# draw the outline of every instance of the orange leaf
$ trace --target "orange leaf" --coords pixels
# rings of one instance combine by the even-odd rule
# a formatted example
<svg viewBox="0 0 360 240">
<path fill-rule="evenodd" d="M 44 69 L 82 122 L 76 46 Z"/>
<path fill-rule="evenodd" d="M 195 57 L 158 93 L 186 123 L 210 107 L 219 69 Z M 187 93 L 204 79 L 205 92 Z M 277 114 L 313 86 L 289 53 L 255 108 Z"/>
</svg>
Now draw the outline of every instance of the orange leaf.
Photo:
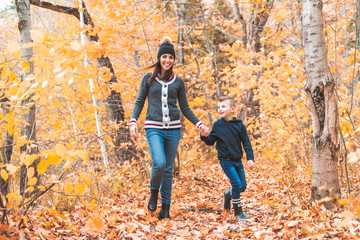
<svg viewBox="0 0 360 240">
<path fill-rule="evenodd" d="M 97 217 L 92 217 L 87 223 L 85 226 L 91 233 L 99 234 L 100 233 L 104 233 L 104 230 L 105 226 L 101 218 Z"/>
</svg>

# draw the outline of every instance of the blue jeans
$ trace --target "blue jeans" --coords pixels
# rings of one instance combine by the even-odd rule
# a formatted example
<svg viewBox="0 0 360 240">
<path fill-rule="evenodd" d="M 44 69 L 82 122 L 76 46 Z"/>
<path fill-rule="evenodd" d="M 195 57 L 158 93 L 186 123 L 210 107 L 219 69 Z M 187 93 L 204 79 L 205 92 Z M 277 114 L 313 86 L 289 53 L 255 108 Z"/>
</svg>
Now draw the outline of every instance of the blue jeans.
<svg viewBox="0 0 360 240">
<path fill-rule="evenodd" d="M 224 160 L 220 160 L 220 164 L 224 172 L 229 179 L 232 186 L 231 195 L 232 195 L 232 199 L 240 199 L 240 193 L 244 192 L 247 186 L 243 165 L 241 161 L 236 162 L 234 161 Z"/>
<path fill-rule="evenodd" d="M 181 130 L 179 129 L 163 130 L 165 129 L 146 129 L 146 134 L 147 140 L 149 145 L 152 158 L 152 168 L 150 184 L 151 189 L 160 189 L 161 194 L 162 198 L 162 203 L 170 204 L 171 199 L 171 195 L 173 176 L 173 167 L 181 134 Z"/>
</svg>

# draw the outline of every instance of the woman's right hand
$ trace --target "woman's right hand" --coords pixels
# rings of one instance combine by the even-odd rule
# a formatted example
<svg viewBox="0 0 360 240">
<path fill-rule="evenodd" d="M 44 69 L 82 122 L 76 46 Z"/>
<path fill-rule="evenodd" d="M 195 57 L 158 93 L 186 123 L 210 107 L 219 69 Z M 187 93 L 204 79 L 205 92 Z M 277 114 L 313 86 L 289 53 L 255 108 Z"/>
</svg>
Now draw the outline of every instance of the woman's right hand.
<svg viewBox="0 0 360 240">
<path fill-rule="evenodd" d="M 130 134 L 133 138 L 137 138 L 138 136 L 138 126 L 135 124 L 131 124 L 129 128 L 130 128 Z"/>
</svg>

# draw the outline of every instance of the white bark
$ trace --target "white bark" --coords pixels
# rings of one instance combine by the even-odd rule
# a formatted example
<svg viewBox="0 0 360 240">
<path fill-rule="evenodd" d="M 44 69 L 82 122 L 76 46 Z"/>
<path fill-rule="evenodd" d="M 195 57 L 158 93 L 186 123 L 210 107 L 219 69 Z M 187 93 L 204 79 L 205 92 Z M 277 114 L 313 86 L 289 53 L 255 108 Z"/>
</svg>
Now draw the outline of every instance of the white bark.
<svg viewBox="0 0 360 240">
<path fill-rule="evenodd" d="M 312 143 L 312 153 L 313 169 L 312 178 L 312 200 L 318 200 L 327 197 L 340 197 L 340 189 L 337 170 L 339 145 L 338 128 L 338 115 L 337 102 L 335 90 L 335 82 L 330 71 L 327 58 L 327 48 L 324 35 L 324 24 L 321 0 L 303 0 L 302 19 L 303 26 L 304 48 L 306 74 L 307 80 L 304 88 L 309 99 L 309 107 L 313 126 Z"/>
<path fill-rule="evenodd" d="M 327 57 L 327 49 L 324 34 L 324 26 L 322 12 L 322 2 L 319 0 L 303 0 L 303 9 L 302 16 L 304 32 L 304 51 L 306 67 L 307 82 L 305 88 L 313 92 L 320 83 L 324 86 L 334 81 L 331 74 L 328 64 Z"/>
</svg>

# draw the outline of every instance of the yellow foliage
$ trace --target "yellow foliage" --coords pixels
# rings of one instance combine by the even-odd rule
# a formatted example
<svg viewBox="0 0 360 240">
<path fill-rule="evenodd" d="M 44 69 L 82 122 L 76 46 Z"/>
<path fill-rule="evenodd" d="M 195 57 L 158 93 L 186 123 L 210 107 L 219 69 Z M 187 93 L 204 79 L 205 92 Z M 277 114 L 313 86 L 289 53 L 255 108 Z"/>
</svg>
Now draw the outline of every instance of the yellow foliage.
<svg viewBox="0 0 360 240">
<path fill-rule="evenodd" d="M 50 150 L 48 151 L 47 152 L 47 160 L 50 166 L 51 165 L 59 163 L 60 159 L 58 153 L 57 155 L 56 151 Z"/>
<path fill-rule="evenodd" d="M 14 200 L 19 202 L 20 201 L 23 199 L 21 195 L 19 193 L 15 192 L 12 192 L 8 194 L 7 193 L 6 198 L 10 200 L 10 199 L 14 199 Z"/>
<path fill-rule="evenodd" d="M 74 155 L 79 157 L 80 158 L 84 161 L 84 164 L 87 164 L 88 160 L 88 155 L 87 151 L 82 150 L 78 150 L 74 152 Z"/>
<path fill-rule="evenodd" d="M 38 189 L 42 191 L 45 191 L 46 187 L 45 189 L 45 186 L 40 185 L 36 187 L 38 188 Z"/>
<path fill-rule="evenodd" d="M 6 169 L 10 175 L 14 174 L 17 170 L 18 168 L 15 166 L 11 164 L 6 164 Z"/>
<path fill-rule="evenodd" d="M 48 164 L 46 160 L 44 159 L 43 159 L 38 163 L 37 168 L 38 174 L 42 174 L 43 173 L 47 170 Z"/>
<path fill-rule="evenodd" d="M 17 52 L 20 52 L 21 50 L 19 43 L 16 41 L 12 41 L 8 43 L 7 48 L 11 55 L 12 54 L 13 54 Z"/>
<path fill-rule="evenodd" d="M 79 183 L 76 183 L 74 189 L 75 193 L 79 195 L 82 195 L 85 189 L 83 184 Z"/>
<path fill-rule="evenodd" d="M 62 144 L 56 144 L 55 149 L 56 153 L 60 156 L 64 156 L 66 152 L 67 151 L 65 146 Z"/>
<path fill-rule="evenodd" d="M 28 178 L 32 178 L 34 176 L 34 172 L 35 172 L 33 167 L 29 167 L 27 171 L 27 176 Z"/>
<path fill-rule="evenodd" d="M 1 169 L 1 176 L 4 181 L 7 181 L 8 177 L 8 174 L 6 170 L 5 169 Z"/>
<path fill-rule="evenodd" d="M 30 65 L 28 61 L 24 60 L 21 61 L 21 66 L 23 70 L 27 73 L 30 71 Z"/>
<path fill-rule="evenodd" d="M 26 191 L 27 192 L 33 192 L 35 188 L 32 186 L 31 186 L 27 188 Z"/>
<path fill-rule="evenodd" d="M 47 104 L 47 100 L 46 97 L 42 96 L 40 98 L 40 104 L 42 105 L 46 105 Z"/>
<path fill-rule="evenodd" d="M 40 43 L 44 41 L 45 37 L 44 32 L 40 30 L 32 30 L 30 31 L 31 37 L 31 39 L 36 43 Z"/>
<path fill-rule="evenodd" d="M 57 99 L 54 103 L 54 107 L 57 108 L 59 108 L 61 105 L 60 101 L 58 100 Z"/>
<path fill-rule="evenodd" d="M 28 185 L 32 186 L 36 184 L 37 182 L 37 178 L 35 177 L 33 177 L 28 180 Z"/>
<path fill-rule="evenodd" d="M 62 122 L 56 122 L 54 125 L 54 131 L 60 130 L 59 129 L 61 126 Z"/>
<path fill-rule="evenodd" d="M 73 188 L 73 187 L 72 183 L 67 182 L 65 185 L 64 190 L 66 194 L 70 194 L 72 192 Z"/>
<path fill-rule="evenodd" d="M 21 162 L 21 163 L 26 165 L 28 166 L 33 163 L 36 159 L 40 157 L 40 155 L 38 154 L 26 155 L 28 154 L 23 154 L 20 156 Z"/>
<path fill-rule="evenodd" d="M 82 47 L 79 41 L 72 41 L 70 44 L 71 48 L 76 51 L 80 51 L 82 48 Z"/>
<path fill-rule="evenodd" d="M 92 199 L 90 202 L 90 209 L 94 209 L 95 205 L 96 204 L 95 199 Z"/>
<path fill-rule="evenodd" d="M 83 171 L 80 175 L 80 179 L 85 182 L 86 185 L 89 185 L 90 184 L 90 180 L 86 173 L 84 172 Z"/>
<path fill-rule="evenodd" d="M 57 217 L 61 218 L 63 220 L 67 221 L 68 219 L 65 215 L 61 214 L 57 214 Z"/>
</svg>

